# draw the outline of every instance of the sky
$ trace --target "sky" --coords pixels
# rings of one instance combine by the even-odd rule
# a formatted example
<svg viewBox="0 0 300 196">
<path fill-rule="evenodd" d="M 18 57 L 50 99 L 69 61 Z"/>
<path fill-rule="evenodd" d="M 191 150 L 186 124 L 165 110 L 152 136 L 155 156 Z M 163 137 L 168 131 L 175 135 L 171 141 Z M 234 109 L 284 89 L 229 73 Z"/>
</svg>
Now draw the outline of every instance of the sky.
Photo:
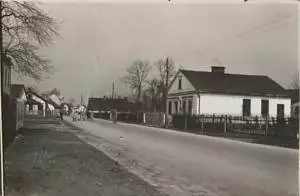
<svg viewBox="0 0 300 196">
<path fill-rule="evenodd" d="M 97 97 L 111 94 L 112 85 L 114 81 L 117 94 L 122 96 L 130 94 L 129 88 L 119 80 L 126 74 L 126 69 L 136 60 L 148 60 L 151 64 L 160 59 L 172 58 L 177 68 L 205 71 L 210 71 L 210 66 L 217 65 L 225 66 L 228 73 L 267 75 L 287 89 L 293 81 L 298 70 L 298 17 L 297 6 L 292 3 L 258 3 L 252 2 L 245 4 L 238 0 L 225 3 L 210 1 L 211 3 L 199 3 L 191 1 L 179 1 L 172 3 L 134 3 L 123 0 L 115 3 L 101 2 L 57 2 L 53 3 L 45 2 L 39 5 L 44 11 L 59 21 L 61 37 L 54 40 L 54 44 L 49 47 L 40 49 L 40 53 L 45 57 L 51 60 L 51 65 L 56 68 L 49 78 L 37 83 L 28 78 L 15 75 L 13 82 L 35 85 L 42 91 L 54 88 L 59 88 L 66 101 L 72 97 L 79 102 L 82 93 L 86 101 L 89 96 Z"/>
</svg>

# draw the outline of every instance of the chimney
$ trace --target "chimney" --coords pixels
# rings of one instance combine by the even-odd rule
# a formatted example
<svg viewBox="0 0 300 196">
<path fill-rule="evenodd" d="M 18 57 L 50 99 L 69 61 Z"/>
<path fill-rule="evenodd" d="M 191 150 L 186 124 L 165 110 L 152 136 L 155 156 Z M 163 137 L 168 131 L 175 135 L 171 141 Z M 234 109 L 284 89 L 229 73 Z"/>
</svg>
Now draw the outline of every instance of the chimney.
<svg viewBox="0 0 300 196">
<path fill-rule="evenodd" d="M 224 74 L 225 72 L 225 67 L 221 66 L 211 66 L 211 72 L 216 73 L 220 73 Z"/>
</svg>

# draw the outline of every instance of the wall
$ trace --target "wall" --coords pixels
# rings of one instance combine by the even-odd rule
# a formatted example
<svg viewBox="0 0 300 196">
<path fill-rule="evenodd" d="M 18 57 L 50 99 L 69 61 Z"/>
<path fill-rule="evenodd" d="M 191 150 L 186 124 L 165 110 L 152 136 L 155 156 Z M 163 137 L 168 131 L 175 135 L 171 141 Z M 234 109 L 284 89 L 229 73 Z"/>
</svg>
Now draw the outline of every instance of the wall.
<svg viewBox="0 0 300 196">
<path fill-rule="evenodd" d="M 11 79 L 11 69 L 9 65 L 4 61 L 3 64 L 3 71 L 2 75 L 3 74 L 2 79 L 3 89 L 2 87 L 3 92 L 9 95 L 10 95 L 10 91 Z"/>
<path fill-rule="evenodd" d="M 184 92 L 193 91 L 195 90 L 193 86 L 192 85 L 180 71 L 177 75 L 177 76 L 171 85 L 169 90 L 168 93 L 168 94 L 179 93 Z M 182 79 L 182 85 L 181 83 L 182 87 L 180 91 L 180 89 L 178 89 L 178 82 L 180 76 Z"/>
<path fill-rule="evenodd" d="M 204 94 L 200 94 L 200 114 L 227 114 L 241 116 L 242 114 L 243 103 L 243 99 L 251 99 L 251 115 L 256 115 L 261 116 L 261 99 L 269 100 L 269 116 L 277 116 L 277 104 L 284 104 L 284 108 L 285 116 L 290 116 L 291 106 L 291 100 L 288 98 L 280 98 L 260 97 L 248 96 L 226 95 Z"/>
<path fill-rule="evenodd" d="M 173 96 L 169 96 L 168 98 L 168 102 L 172 101 L 172 114 L 176 114 L 175 105 L 175 103 L 173 102 L 177 101 L 178 103 L 178 112 L 176 113 L 180 113 L 184 112 L 182 110 L 183 107 L 182 104 L 184 100 L 186 103 L 186 110 L 188 110 L 188 101 L 192 100 L 192 114 L 194 115 L 198 114 L 199 100 L 197 94 L 192 93 L 187 95 Z M 169 108 L 169 103 L 168 106 Z"/>
</svg>

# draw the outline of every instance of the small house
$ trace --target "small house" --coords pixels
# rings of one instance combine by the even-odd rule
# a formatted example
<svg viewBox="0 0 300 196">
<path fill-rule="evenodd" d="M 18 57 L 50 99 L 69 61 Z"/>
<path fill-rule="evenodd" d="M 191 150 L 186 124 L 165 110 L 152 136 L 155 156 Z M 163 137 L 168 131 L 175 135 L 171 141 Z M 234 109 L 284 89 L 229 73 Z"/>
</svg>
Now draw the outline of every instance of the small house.
<svg viewBox="0 0 300 196">
<path fill-rule="evenodd" d="M 199 115 L 203 114 L 212 115 L 212 114 L 219 115 L 246 116 L 278 116 L 283 117 L 290 116 L 291 112 L 291 98 L 285 89 L 277 83 L 267 76 L 259 75 L 254 75 L 232 74 L 225 73 L 225 67 L 217 66 L 212 66 L 210 72 L 203 71 L 179 70 L 170 85 L 168 92 L 168 114 L 170 115 L 179 113 L 184 114 Z"/>
<path fill-rule="evenodd" d="M 47 102 L 43 97 L 36 93 L 30 90 L 26 93 L 27 102 L 26 100 L 26 113 L 29 114 L 37 115 L 41 115 L 45 117 L 46 116 L 46 112 Z"/>
</svg>

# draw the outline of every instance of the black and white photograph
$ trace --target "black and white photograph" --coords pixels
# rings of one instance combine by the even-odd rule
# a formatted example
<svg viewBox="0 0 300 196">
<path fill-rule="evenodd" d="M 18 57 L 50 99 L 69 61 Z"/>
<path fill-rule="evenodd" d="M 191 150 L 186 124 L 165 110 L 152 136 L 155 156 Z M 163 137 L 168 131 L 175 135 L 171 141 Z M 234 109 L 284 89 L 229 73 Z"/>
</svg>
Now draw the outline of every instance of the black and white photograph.
<svg viewBox="0 0 300 196">
<path fill-rule="evenodd" d="M 52 0 L 0 0 L 1 42 L 1 104 L 0 195 L 13 196 L 299 196 L 299 191 L 299 38 L 299 0 Z"/>
</svg>

